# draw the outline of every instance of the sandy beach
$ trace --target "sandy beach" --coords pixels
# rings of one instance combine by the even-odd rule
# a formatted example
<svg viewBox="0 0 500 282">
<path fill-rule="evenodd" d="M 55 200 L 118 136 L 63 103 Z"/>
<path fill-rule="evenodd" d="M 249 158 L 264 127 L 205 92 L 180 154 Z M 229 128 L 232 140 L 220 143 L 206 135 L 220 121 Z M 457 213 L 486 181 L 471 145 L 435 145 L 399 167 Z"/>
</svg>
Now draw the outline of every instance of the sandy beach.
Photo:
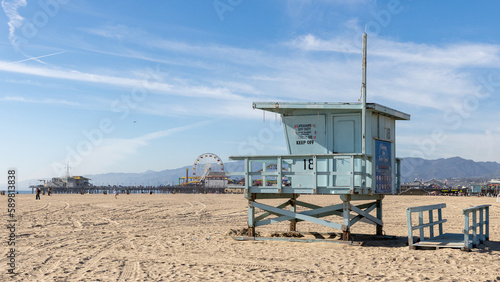
<svg viewBox="0 0 500 282">
<path fill-rule="evenodd" d="M 477 197 L 388 196 L 383 202 L 384 232 L 397 238 L 393 240 L 367 241 L 361 246 L 327 243 L 236 241 L 227 235 L 230 230 L 245 228 L 247 217 L 247 202 L 242 195 L 188 194 L 147 194 L 119 195 L 117 200 L 113 195 L 54 195 L 35 201 L 35 195 L 16 195 L 16 212 L 16 276 L 7 275 L 8 230 L 2 230 L 0 281 L 12 279 L 19 281 L 188 281 L 211 280 L 236 281 L 363 281 L 367 280 L 400 281 L 440 280 L 447 281 L 489 281 L 500 280 L 500 203 L 495 203 L 495 198 Z M 482 204 L 490 204 L 490 241 L 467 253 L 457 249 L 411 250 L 406 246 L 407 232 L 405 207 L 445 203 L 444 217 L 448 219 L 444 231 L 459 233 L 463 227 L 462 209 Z M 340 203 L 338 196 L 300 196 L 301 200 L 320 205 Z M 359 222 L 353 228 L 353 233 L 375 234 L 375 226 Z M 264 235 L 275 231 L 287 231 L 288 224 L 284 223 L 256 229 Z M 317 225 L 298 223 L 298 231 L 332 231 Z M 0 196 L 2 209 L 1 220 L 7 225 L 7 196 Z M 266 201 L 275 204 L 283 201 Z"/>
</svg>

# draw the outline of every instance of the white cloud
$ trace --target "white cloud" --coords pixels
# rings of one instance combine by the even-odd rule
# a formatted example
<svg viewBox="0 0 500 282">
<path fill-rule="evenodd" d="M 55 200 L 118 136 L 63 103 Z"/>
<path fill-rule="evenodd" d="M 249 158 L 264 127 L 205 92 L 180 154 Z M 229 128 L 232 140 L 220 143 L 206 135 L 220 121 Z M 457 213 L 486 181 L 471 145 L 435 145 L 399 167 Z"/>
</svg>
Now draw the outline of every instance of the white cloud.
<svg viewBox="0 0 500 282">
<path fill-rule="evenodd" d="M 249 66 L 268 67 L 273 67 L 275 62 L 276 56 L 260 50 L 248 49 L 206 42 L 205 44 L 194 44 L 191 42 L 185 42 L 177 40 L 166 39 L 153 34 L 148 33 L 147 31 L 122 25 L 106 25 L 104 26 L 89 28 L 80 28 L 85 32 L 106 38 L 117 39 L 130 44 L 129 46 L 137 45 L 141 47 L 148 47 L 156 49 L 163 53 L 156 52 L 150 56 L 138 51 L 140 49 L 135 47 L 133 49 L 125 47 L 121 44 L 110 51 L 99 50 L 88 47 L 85 49 L 94 52 L 161 63 L 176 65 L 192 66 L 197 68 L 214 69 L 219 70 L 226 67 L 222 62 L 229 62 L 232 64 L 240 64 Z M 175 60 L 170 55 L 165 56 L 166 53 L 176 53 Z M 206 61 L 201 61 L 193 58 L 202 58 Z M 189 57 L 182 57 L 178 55 L 185 55 Z"/>
<path fill-rule="evenodd" d="M 79 103 L 58 99 L 44 98 L 46 99 L 33 99 L 27 98 L 20 96 L 6 96 L 0 98 L 0 101 L 13 102 L 33 103 L 38 104 L 58 104 L 70 106 L 76 106 L 80 107 L 83 106 Z"/>
<path fill-rule="evenodd" d="M 347 53 L 357 53 L 361 54 L 361 50 L 357 48 L 350 42 L 344 38 L 336 38 L 329 40 L 323 40 L 311 34 L 300 36 L 289 43 L 288 44 L 292 47 L 300 49 L 307 51 L 325 51 Z"/>
<path fill-rule="evenodd" d="M 131 92 L 136 87 L 142 87 L 148 90 L 170 95 L 174 95 L 188 97 L 199 97 L 219 99 L 229 99 L 238 100 L 242 98 L 241 96 L 233 93 L 229 89 L 221 87 L 215 87 L 191 85 L 173 85 L 164 81 L 157 82 L 153 82 L 143 79 L 113 76 L 98 74 L 86 73 L 71 69 L 59 69 L 47 67 L 36 67 L 23 64 L 11 64 L 8 62 L 0 61 L 0 70 L 9 72 L 26 74 L 30 75 L 67 80 L 86 82 L 91 83 L 104 84 L 130 88 Z"/>
<path fill-rule="evenodd" d="M 96 28 L 80 28 L 85 32 L 95 35 L 111 39 L 121 39 L 131 37 L 140 37 L 145 34 L 143 32 L 137 29 L 128 27 L 124 25 L 119 24 L 115 25 L 106 25 L 102 27 Z"/>
<path fill-rule="evenodd" d="M 347 101 L 356 101 L 359 96 L 361 69 L 353 58 L 361 57 L 360 50 L 345 37 L 339 36 L 328 39 L 321 39 L 311 34 L 298 37 L 282 46 L 275 46 L 267 51 L 237 48 L 217 45 L 199 45 L 161 39 L 154 40 L 148 43 L 161 50 L 179 52 L 189 55 L 192 62 L 196 61 L 201 66 L 210 66 L 214 60 L 223 66 L 215 72 L 177 77 L 162 73 L 151 82 L 144 86 L 144 82 L 149 74 L 143 71 L 129 71 L 127 76 L 83 72 L 72 69 L 45 67 L 35 67 L 21 63 L 13 64 L 0 62 L 0 70 L 37 76 L 90 83 L 112 85 L 131 89 L 142 86 L 156 94 L 163 94 L 196 99 L 201 99 L 207 108 L 215 109 L 216 114 L 241 116 L 241 112 L 220 104 L 222 100 L 233 103 L 249 104 L 251 99 L 260 100 L 274 100 Z M 478 84 L 471 69 L 491 67 L 496 68 L 500 63 L 500 47 L 496 45 L 472 43 L 454 44 L 437 46 L 393 41 L 377 37 L 369 38 L 368 63 L 368 99 L 410 104 L 427 108 L 444 109 L 473 93 Z M 112 54 L 155 62 L 157 57 L 168 57 L 168 63 L 176 64 L 178 57 L 174 56 L 134 54 L 134 51 Z M 198 115 L 208 110 L 194 112 L 182 102 L 170 100 L 167 108 L 179 113 Z M 166 110 L 153 106 L 148 112 L 161 114 Z M 295 50 L 303 50 L 299 54 Z M 345 53 L 352 57 L 344 57 Z"/>
<path fill-rule="evenodd" d="M 202 45 L 156 38 L 147 41 L 148 46 L 158 48 L 159 52 L 148 54 L 130 49 L 110 52 L 96 51 L 105 54 L 174 65 L 180 65 L 202 69 L 202 72 L 188 73 L 178 76 L 163 73 L 153 82 L 147 84 L 146 89 L 154 93 L 190 99 L 188 104 L 181 100 L 157 101 L 152 99 L 146 108 L 139 107 L 137 111 L 165 116 L 174 114 L 216 116 L 256 116 L 243 109 L 254 100 L 280 100 L 354 102 L 359 98 L 361 82 L 361 50 L 350 37 L 339 36 L 323 39 L 311 34 L 306 34 L 281 45 L 275 45 L 265 50 L 237 48 L 231 46 L 206 44 Z M 500 46 L 488 44 L 472 43 L 431 45 L 402 42 L 369 36 L 368 65 L 368 100 L 396 104 L 400 104 L 444 110 L 474 93 L 478 83 L 475 77 L 476 71 L 486 68 L 497 68 L 500 63 Z M 0 63 L 0 70 L 46 77 L 90 83 L 111 85 L 132 89 L 143 84 L 149 74 L 143 71 L 126 71 L 128 75 L 120 75 L 119 70 L 117 75 L 81 72 L 73 69 L 38 67 L 22 64 L 9 65 Z M 121 40 L 135 40 L 126 34 L 127 26 L 118 26 Z M 170 52 L 185 54 L 187 59 L 177 55 L 171 56 Z"/>
<path fill-rule="evenodd" d="M 181 58 L 177 57 L 173 58 L 158 58 L 153 55 L 148 55 L 136 50 L 124 48 L 120 51 L 106 51 L 88 48 L 84 50 L 102 54 L 121 57 L 131 59 L 135 59 L 152 62 L 164 64 L 177 66 L 192 67 L 198 69 L 205 69 L 212 70 L 216 68 L 213 64 L 209 64 L 201 61 L 187 58 Z"/>
<path fill-rule="evenodd" d="M 211 44 L 199 45 L 184 42 L 161 39 L 153 39 L 144 43 L 150 46 L 165 51 L 191 55 L 197 57 L 201 57 L 208 61 L 217 62 L 229 62 L 232 64 L 237 64 L 250 66 L 267 67 L 273 67 L 278 56 L 262 51 L 258 50 L 239 48 L 228 46 Z"/>
<path fill-rule="evenodd" d="M 500 64 L 500 46 L 491 44 L 469 43 L 458 43 L 439 45 L 418 44 L 411 42 L 399 42 L 381 38 L 368 36 L 368 89 L 369 97 L 382 98 L 393 101 L 426 107 L 440 109 L 449 108 L 451 104 L 459 102 L 466 97 L 474 94 L 478 84 L 476 77 L 480 71 L 489 68 L 497 68 Z M 349 59 L 338 58 L 330 59 L 325 53 L 359 54 L 359 61 L 361 61 L 361 50 L 347 37 L 336 37 L 328 39 L 321 39 L 311 34 L 298 37 L 287 44 L 293 48 L 302 50 L 308 54 L 316 55 L 320 59 L 311 59 L 319 65 L 325 65 L 330 60 L 345 67 L 345 63 L 353 63 Z"/>
<path fill-rule="evenodd" d="M 175 135 L 180 132 L 192 130 L 206 125 L 211 122 L 207 120 L 192 124 L 158 131 L 129 139 L 121 138 L 104 138 L 100 144 L 93 144 L 92 150 L 90 154 L 83 156 L 76 157 L 72 154 L 70 160 L 74 162 L 69 164 L 74 174 L 80 175 L 85 174 L 94 174 L 101 173 L 104 171 L 108 171 L 110 167 L 115 166 L 120 162 L 129 160 L 137 154 L 142 147 L 146 147 L 153 140 Z M 67 162 L 66 160 L 59 161 L 60 167 L 64 167 Z M 78 143 L 72 147 L 78 147 Z M 75 160 L 80 160 L 80 162 L 75 162 Z M 76 152 L 78 150 L 72 149 Z"/>
<path fill-rule="evenodd" d="M 469 43 L 453 44 L 442 46 L 436 46 L 424 44 L 418 44 L 411 42 L 398 42 L 376 37 L 369 37 L 368 50 L 368 57 L 374 56 L 392 60 L 393 65 L 402 64 L 423 64 L 427 66 L 474 67 L 497 67 L 500 62 L 500 46 L 489 44 Z M 311 34 L 306 34 L 295 39 L 290 42 L 290 46 L 307 51 L 324 51 L 348 53 L 357 53 L 361 54 L 360 46 L 356 44 L 349 38 L 341 37 L 337 37 L 325 40 L 318 38 Z"/>
<path fill-rule="evenodd" d="M 143 113 L 152 115 L 169 117 L 192 116 L 215 118 L 226 118 L 230 119 L 234 118 L 243 119 L 257 119 L 262 118 L 262 112 L 251 109 L 253 100 L 249 99 L 234 101 L 227 100 L 214 102 L 201 99 L 188 101 L 173 103 L 167 101 L 165 102 L 160 102 L 148 103 L 142 107 L 138 108 L 137 111 Z"/>
<path fill-rule="evenodd" d="M 404 43 L 375 38 L 373 43 L 370 43 L 370 55 L 379 56 L 394 60 L 399 63 L 404 64 L 410 63 L 419 64 L 436 67 L 443 66 L 447 66 L 456 68 L 465 67 L 497 67 L 500 62 L 500 46 L 490 44 L 468 43 L 458 43 L 442 46 L 435 46 L 424 44 L 417 44 L 409 42 Z"/>
<path fill-rule="evenodd" d="M 27 4 L 26 0 L 2 0 L 1 4 L 4 11 L 9 20 L 8 24 L 9 28 L 9 40 L 14 46 L 18 47 L 16 33 L 16 29 L 21 27 L 25 19 L 19 14 L 18 9 L 26 6 Z"/>
</svg>

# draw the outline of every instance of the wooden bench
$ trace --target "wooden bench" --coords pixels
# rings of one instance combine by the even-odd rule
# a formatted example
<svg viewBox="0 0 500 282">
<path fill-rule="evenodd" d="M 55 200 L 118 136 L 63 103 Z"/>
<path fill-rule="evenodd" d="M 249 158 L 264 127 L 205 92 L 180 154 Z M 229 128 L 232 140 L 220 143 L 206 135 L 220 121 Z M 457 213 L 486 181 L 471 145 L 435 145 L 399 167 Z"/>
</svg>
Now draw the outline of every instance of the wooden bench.
<svg viewBox="0 0 500 282">
<path fill-rule="evenodd" d="M 443 218 L 442 209 L 446 207 L 445 203 L 440 204 L 407 208 L 408 240 L 409 249 L 415 249 L 419 247 L 426 247 L 438 249 L 446 247 L 451 248 L 459 248 L 465 251 L 469 251 L 474 247 L 483 242 L 489 240 L 489 205 L 482 205 L 469 208 L 463 209 L 463 213 L 465 221 L 464 228 L 462 233 L 443 233 L 443 223 L 448 221 Z M 412 213 L 418 213 L 418 225 L 413 225 L 412 220 Z M 419 235 L 418 240 L 414 240 L 412 232 L 419 229 Z M 424 236 L 426 227 L 428 230 L 428 237 Z M 437 236 L 434 229 L 436 225 L 438 225 Z M 433 217 L 437 211 L 437 220 Z M 424 216 L 425 211 L 428 215 Z"/>
</svg>

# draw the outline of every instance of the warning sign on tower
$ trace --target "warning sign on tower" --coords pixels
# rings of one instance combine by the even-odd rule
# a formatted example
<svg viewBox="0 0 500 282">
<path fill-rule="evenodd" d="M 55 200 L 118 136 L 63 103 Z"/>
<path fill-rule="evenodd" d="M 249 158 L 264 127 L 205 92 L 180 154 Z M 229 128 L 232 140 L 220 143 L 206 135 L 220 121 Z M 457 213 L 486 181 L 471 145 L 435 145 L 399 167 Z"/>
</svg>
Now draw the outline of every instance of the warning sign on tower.
<svg viewBox="0 0 500 282">
<path fill-rule="evenodd" d="M 316 130 L 316 125 L 311 123 L 307 124 L 295 124 L 294 126 L 294 130 L 296 137 L 297 143 L 298 145 L 305 144 L 314 144 L 314 140 L 316 140 L 317 131 Z M 300 141 L 302 140 L 308 140 L 306 141 Z M 306 142 L 309 141 L 311 142 Z"/>
</svg>

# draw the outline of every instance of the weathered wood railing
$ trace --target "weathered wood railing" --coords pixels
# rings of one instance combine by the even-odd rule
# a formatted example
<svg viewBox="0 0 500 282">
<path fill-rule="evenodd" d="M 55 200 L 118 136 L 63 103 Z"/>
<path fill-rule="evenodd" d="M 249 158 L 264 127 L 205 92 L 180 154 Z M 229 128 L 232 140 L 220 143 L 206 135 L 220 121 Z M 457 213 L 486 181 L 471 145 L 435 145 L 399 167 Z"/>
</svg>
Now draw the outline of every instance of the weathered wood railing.
<svg viewBox="0 0 500 282">
<path fill-rule="evenodd" d="M 442 218 L 442 209 L 446 207 L 446 204 L 441 204 L 415 207 L 407 208 L 408 237 L 408 241 L 410 249 L 413 249 L 414 242 L 413 237 L 413 230 L 419 230 L 419 239 L 421 243 L 425 239 L 424 234 L 425 228 L 429 228 L 430 239 L 433 239 L 437 236 L 434 236 L 434 226 L 437 225 L 439 226 L 439 236 L 443 235 L 443 225 L 447 220 Z M 418 216 L 419 224 L 413 227 L 412 218 L 412 212 L 418 212 Z M 424 224 L 424 217 L 423 212 L 428 211 L 428 216 L 429 222 Z M 434 222 L 433 211 L 437 211 L 438 216 L 438 220 Z"/>
<path fill-rule="evenodd" d="M 443 247 L 460 248 L 467 251 L 481 243 L 489 240 L 489 205 L 482 205 L 464 209 L 462 212 L 464 214 L 465 222 L 464 228 L 461 234 L 443 232 L 443 225 L 447 220 L 443 219 L 442 210 L 447 205 L 443 203 L 434 205 L 414 207 L 407 208 L 408 240 L 409 249 L 415 249 L 418 247 L 429 247 L 438 249 Z M 418 225 L 413 225 L 412 218 L 412 213 L 418 213 Z M 414 242 L 413 233 L 414 230 L 419 230 L 419 238 L 418 242 Z M 425 238 L 425 229 L 429 227 L 429 237 Z M 435 235 L 434 228 L 437 224 L 438 228 L 438 235 Z M 434 212 L 437 211 L 437 220 L 434 219 Z M 424 217 L 424 212 L 428 212 L 428 216 Z"/>
<path fill-rule="evenodd" d="M 475 246 L 485 241 L 489 241 L 489 205 L 481 205 L 473 207 L 464 209 L 463 212 L 465 220 L 464 237 L 465 247 L 470 245 Z M 470 231 L 472 231 L 472 240 L 470 240 Z M 472 214 L 472 218 L 470 218 L 471 212 Z M 479 214 L 479 220 L 477 219 Z M 479 233 L 477 232 L 479 228 Z"/>
<path fill-rule="evenodd" d="M 363 172 L 362 161 L 364 158 L 371 167 L 372 157 L 356 153 L 352 154 L 345 153 L 343 154 L 289 155 L 255 156 L 231 156 L 230 160 L 244 160 L 244 171 L 227 173 L 228 176 L 244 176 L 245 184 L 237 188 L 244 188 L 246 193 L 268 193 L 327 194 L 368 194 L 371 192 L 372 178 L 372 174 Z M 274 167 L 272 170 L 266 169 L 270 166 Z"/>
</svg>

